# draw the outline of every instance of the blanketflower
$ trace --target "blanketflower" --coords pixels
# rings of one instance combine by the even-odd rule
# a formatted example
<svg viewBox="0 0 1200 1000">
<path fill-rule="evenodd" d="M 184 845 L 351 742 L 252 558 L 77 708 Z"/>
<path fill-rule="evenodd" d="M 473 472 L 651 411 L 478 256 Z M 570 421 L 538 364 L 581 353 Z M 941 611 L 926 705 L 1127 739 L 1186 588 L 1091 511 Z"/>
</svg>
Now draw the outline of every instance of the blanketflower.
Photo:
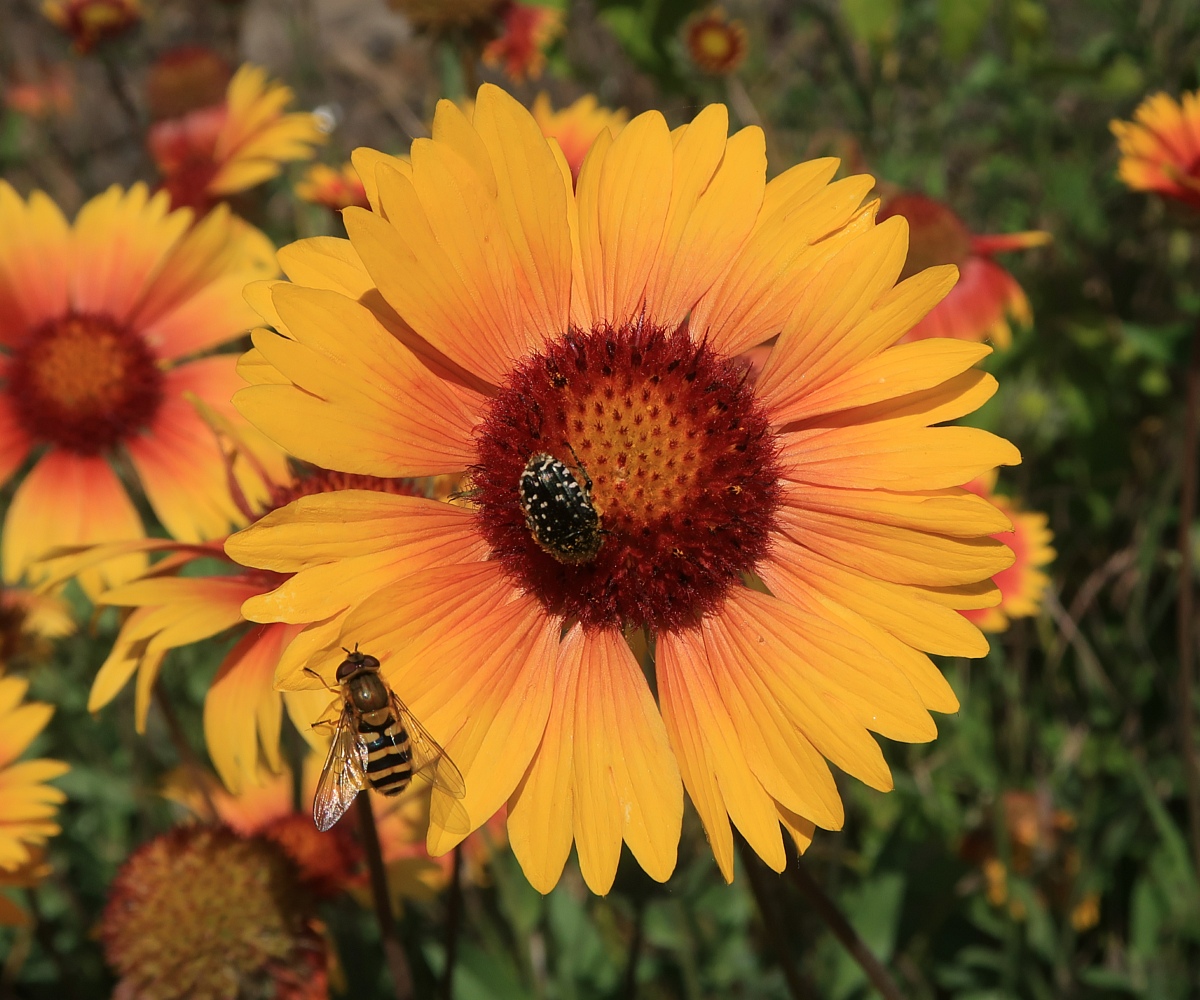
<svg viewBox="0 0 1200 1000">
<path fill-rule="evenodd" d="M 199 398 L 244 426 L 227 402 L 238 381 L 233 356 L 209 353 L 242 333 L 254 320 L 240 293 L 246 282 L 274 273 L 273 248 L 261 233 L 220 209 L 194 226 L 191 211 L 170 212 L 165 194 L 151 196 L 143 184 L 124 191 L 114 186 L 82 207 L 72 227 L 47 195 L 35 191 L 27 202 L 0 180 L 0 400 L 0 482 L 9 480 L 32 453 L 38 459 L 13 496 L 3 530 L 3 576 L 17 582 L 33 561 L 51 548 L 144 537 L 142 519 L 112 463 L 129 468 L 163 526 L 176 538 L 189 542 L 225 533 L 242 518 L 228 497 L 225 462 L 212 433 L 187 399 Z M 145 562 L 136 554 L 82 578 L 90 591 L 138 572 Z M 261 460 L 279 464 L 278 449 L 252 433 Z"/>
<path fill-rule="evenodd" d="M 41 13 L 72 40 L 75 48 L 80 54 L 86 54 L 100 43 L 119 36 L 140 23 L 142 16 L 140 0 L 43 0 Z"/>
<path fill-rule="evenodd" d="M 729 137 L 727 110 L 716 104 L 673 133 L 657 111 L 637 116 L 616 139 L 601 131 L 574 185 L 566 162 L 526 110 L 496 86 L 481 87 L 471 122 L 450 102 L 439 103 L 431 140 L 414 141 L 410 163 L 361 149 L 355 157 L 373 207 L 343 213 L 349 240 L 300 241 L 282 256 L 288 277 L 255 299 L 273 329 L 254 332 L 255 383 L 235 396 L 237 408 L 267 434 L 305 460 L 354 473 L 395 476 L 471 470 L 470 505 L 359 493 L 303 498 L 231 537 L 225 548 L 239 562 L 294 576 L 273 592 L 247 601 L 242 613 L 261 623 L 344 618 L 306 664 L 328 679 L 352 643 L 380 658 L 387 681 L 464 773 L 469 824 L 477 827 L 507 802 L 509 842 L 533 885 L 544 892 L 556 883 L 574 841 L 585 881 L 597 893 L 611 888 L 623 841 L 652 878 L 668 879 L 675 865 L 686 786 L 726 879 L 734 872 L 731 821 L 775 870 L 788 862 L 781 825 L 804 850 L 817 827 L 840 828 L 844 812 L 827 760 L 879 790 L 893 780 L 871 731 L 905 742 L 935 738 L 929 710 L 956 711 L 957 699 L 926 653 L 980 656 L 988 643 L 956 609 L 995 603 L 991 579 L 1013 556 L 989 534 L 1008 526 L 1000 511 L 957 485 L 1020 456 L 1010 443 L 976 428 L 939 426 L 975 409 L 996 390 L 993 377 L 971 368 L 989 348 L 945 339 L 893 346 L 954 284 L 954 267 L 935 267 L 896 285 L 908 248 L 903 219 L 876 224 L 869 176 L 830 183 L 837 161 L 802 163 L 767 183 L 763 133 L 753 127 Z M 441 855 L 464 835 L 432 823 L 427 846 Z M 770 340 L 774 344 L 755 382 L 740 355 Z M 629 641 L 653 650 L 657 703 Z M 317 687 L 300 662 L 278 679 L 287 688 Z"/>
<path fill-rule="evenodd" d="M 65 601 L 59 595 L 13 586 L 0 588 L 0 672 L 7 671 L 13 666 L 28 666 L 49 656 L 51 640 L 72 634 L 76 628 L 76 623 Z"/>
<path fill-rule="evenodd" d="M 347 162 L 339 170 L 324 164 L 315 164 L 309 167 L 294 189 L 297 198 L 308 203 L 321 205 L 335 212 L 353 206 L 366 207 L 368 203 L 362 182 L 352 163 Z"/>
<path fill-rule="evenodd" d="M 20 76 L 4 86 L 4 105 L 12 110 L 35 119 L 66 116 L 74 108 L 74 82 L 72 74 L 65 65 L 42 67 L 36 76 Z"/>
<path fill-rule="evenodd" d="M 721 6 L 713 6 L 691 17 L 684 28 L 684 38 L 686 50 L 693 63 L 705 74 L 724 76 L 733 73 L 740 67 L 747 53 L 747 33 L 741 20 L 728 18 Z"/>
<path fill-rule="evenodd" d="M 97 603 L 134 609 L 124 621 L 111 651 L 95 677 L 88 701 L 88 710 L 95 713 L 109 703 L 135 675 L 135 727 L 143 733 L 153 688 L 167 652 L 218 635 L 233 633 L 239 638 L 219 667 L 205 698 L 203 720 L 208 754 L 226 787 L 235 794 L 259 780 L 264 766 L 274 773 L 282 767 L 279 744 L 284 705 L 302 735 L 317 745 L 326 737 L 314 735 L 311 726 L 332 701 L 327 691 L 286 692 L 282 698 L 273 686 L 277 665 L 310 655 L 313 641 L 321 645 L 341 622 L 313 618 L 302 623 L 258 624 L 245 620 L 240 610 L 246 600 L 273 591 L 287 576 L 249 569 L 230 560 L 223 551 L 223 538 L 207 543 L 185 544 L 163 539 L 144 539 L 95 547 L 48 561 L 47 569 L 56 581 L 105 567 L 116 561 L 155 554 L 164 556 L 138 577 L 96 596 Z M 416 493 L 419 487 L 411 483 L 319 471 L 290 481 L 281 476 L 253 517 L 303 496 L 314 498 L 332 489 Z M 196 569 L 216 563 L 224 564 L 221 571 L 194 575 Z M 296 652 L 288 653 L 290 643 L 303 635 Z M 312 622 L 317 626 L 313 635 L 303 634 Z"/>
<path fill-rule="evenodd" d="M 585 156 L 600 133 L 606 129 L 614 138 L 626 124 L 629 115 L 622 109 L 614 111 L 600 105 L 595 95 L 585 95 L 563 109 L 555 111 L 547 94 L 543 92 L 537 95 L 531 109 L 534 118 L 544 135 L 557 141 L 570 167 L 573 178 L 577 178 Z"/>
<path fill-rule="evenodd" d="M 502 67 L 509 78 L 516 82 L 540 77 L 545 65 L 545 50 L 563 31 L 562 12 L 554 8 L 510 0 L 501 8 L 500 15 L 502 26 L 499 36 L 486 45 L 482 54 L 482 60 L 487 66 Z"/>
<path fill-rule="evenodd" d="M 1006 631 L 1013 618 L 1034 616 L 1039 612 L 1045 591 L 1050 581 L 1043 568 L 1054 560 L 1056 553 L 1052 546 L 1053 534 L 1048 527 L 1048 517 L 1045 513 L 1025 511 L 1018 503 L 1006 496 L 995 494 L 996 474 L 992 472 L 969 482 L 964 488 L 984 498 L 1005 514 L 1011 522 L 1012 528 L 992 535 L 1014 552 L 1015 562 L 992 578 L 1001 594 L 1000 603 L 994 607 L 962 611 L 964 615 L 985 632 L 996 633 Z"/>
<path fill-rule="evenodd" d="M 48 723 L 54 711 L 52 705 L 36 702 L 23 703 L 29 683 L 19 677 L 0 677 L 0 871 L 14 872 L 31 863 L 35 856 L 33 851 L 59 832 L 56 816 L 58 807 L 66 798 L 62 791 L 46 783 L 68 772 L 68 764 L 48 759 L 16 761 Z"/>
<path fill-rule="evenodd" d="M 162 187 L 170 193 L 172 204 L 205 210 L 225 198 L 280 175 L 284 162 L 311 159 L 326 137 L 314 115 L 307 112 L 284 113 L 294 96 L 290 87 L 270 81 L 264 68 L 246 64 L 239 68 L 229 83 L 224 101 L 155 123 L 148 132 L 148 147 L 162 177 Z"/>
<path fill-rule="evenodd" d="M 902 278 L 934 265 L 951 263 L 959 267 L 959 282 L 946 296 L 908 335 L 907 339 L 948 338 L 977 342 L 990 338 L 998 349 L 1008 348 L 1013 337 L 1009 319 L 1027 327 L 1033 320 L 1027 297 L 1013 276 L 992 259 L 996 253 L 1032 248 L 1050 242 L 1050 234 L 1040 231 L 975 236 L 946 205 L 921 194 L 903 194 L 889 200 L 880 211 L 880 220 L 902 215 L 909 223 L 909 251 Z"/>
<path fill-rule="evenodd" d="M 1119 178 L 1132 190 L 1154 191 L 1200 208 L 1200 91 L 1182 94 L 1178 101 L 1165 93 L 1157 93 L 1145 99 L 1134 112 L 1135 122 L 1113 120 L 1109 126 L 1117 139 L 1121 155 L 1118 167 Z"/>
</svg>

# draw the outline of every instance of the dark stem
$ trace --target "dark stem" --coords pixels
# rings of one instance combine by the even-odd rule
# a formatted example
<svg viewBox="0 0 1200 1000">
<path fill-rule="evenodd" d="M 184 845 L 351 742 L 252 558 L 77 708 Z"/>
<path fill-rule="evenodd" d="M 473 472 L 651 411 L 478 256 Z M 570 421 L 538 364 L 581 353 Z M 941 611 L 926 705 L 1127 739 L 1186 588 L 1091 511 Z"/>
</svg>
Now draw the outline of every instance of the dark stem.
<svg viewBox="0 0 1200 1000">
<path fill-rule="evenodd" d="M 119 68 L 111 55 L 106 53 L 101 56 L 100 61 L 104 71 L 109 90 L 124 114 L 130 127 L 135 134 L 140 133 L 142 129 L 140 116 L 129 94 Z"/>
<path fill-rule="evenodd" d="M 165 721 L 171 741 L 180 759 L 181 765 L 199 794 L 205 810 L 205 819 L 211 822 L 219 822 L 220 817 L 211 794 L 208 774 L 199 757 L 191 745 L 159 679 L 154 682 L 154 699 Z"/>
<path fill-rule="evenodd" d="M 1178 735 L 1186 779 L 1190 839 L 1196 876 L 1200 879 L 1200 766 L 1197 761 L 1194 737 L 1193 676 L 1194 650 L 1194 596 L 1191 528 L 1195 517 L 1197 486 L 1197 437 L 1200 418 L 1200 322 L 1193 333 L 1190 358 L 1186 376 L 1186 397 L 1181 464 L 1181 488 L 1178 529 L 1179 571 L 1177 619 L 1179 660 L 1176 695 Z"/>
<path fill-rule="evenodd" d="M 368 790 L 364 789 L 359 792 L 355 803 L 362 846 L 367 858 L 373 899 L 380 931 L 385 960 L 392 977 L 397 1000 L 414 1000 L 414 987 L 408 960 L 398 934 L 392 911 L 388 883 Z"/>
<path fill-rule="evenodd" d="M 633 932 L 633 937 L 629 949 L 623 981 L 623 987 L 619 995 L 620 1000 L 635 1000 L 637 988 L 637 970 L 644 941 L 644 922 L 646 906 L 644 900 L 638 899 L 635 903 L 635 910 Z"/>
<path fill-rule="evenodd" d="M 444 1000 L 451 1000 L 453 993 L 453 980 L 457 957 L 457 951 L 462 905 L 461 871 L 462 867 L 462 849 L 461 844 L 454 848 L 452 872 L 447 901 L 445 955 L 441 994 Z"/>
<path fill-rule="evenodd" d="M 808 871 L 800 857 L 789 868 L 793 882 L 830 930 L 864 972 L 870 982 L 885 1000 L 904 1000 L 903 996 L 887 969 L 865 944 L 832 899 L 828 896 Z"/>
<path fill-rule="evenodd" d="M 778 908 L 776 899 L 772 897 L 763 866 L 758 857 L 740 836 L 735 835 L 737 846 L 771 946 L 776 955 L 788 987 L 789 993 L 793 1000 L 810 1000 L 818 995 L 806 985 L 795 965 L 783 930 L 784 922 Z"/>
</svg>

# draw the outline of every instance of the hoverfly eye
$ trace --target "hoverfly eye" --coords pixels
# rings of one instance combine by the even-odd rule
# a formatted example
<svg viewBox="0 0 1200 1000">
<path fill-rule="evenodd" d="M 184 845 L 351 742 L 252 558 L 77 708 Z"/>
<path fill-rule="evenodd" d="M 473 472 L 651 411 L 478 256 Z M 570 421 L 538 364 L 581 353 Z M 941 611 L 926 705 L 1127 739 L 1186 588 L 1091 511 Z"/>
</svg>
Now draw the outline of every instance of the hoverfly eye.
<svg viewBox="0 0 1200 1000">
<path fill-rule="evenodd" d="M 379 660 L 375 657 L 368 654 L 361 654 L 361 666 L 370 669 L 379 669 L 381 665 Z"/>
</svg>

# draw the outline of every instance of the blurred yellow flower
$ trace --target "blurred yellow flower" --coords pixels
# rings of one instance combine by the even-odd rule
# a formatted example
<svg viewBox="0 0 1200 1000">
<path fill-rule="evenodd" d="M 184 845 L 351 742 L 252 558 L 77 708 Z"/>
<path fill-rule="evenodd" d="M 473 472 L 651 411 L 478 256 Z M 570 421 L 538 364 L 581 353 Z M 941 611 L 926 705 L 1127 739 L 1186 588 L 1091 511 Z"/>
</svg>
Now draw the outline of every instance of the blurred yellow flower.
<svg viewBox="0 0 1200 1000">
<path fill-rule="evenodd" d="M 555 111 L 547 94 L 543 93 L 537 95 L 530 110 L 544 136 L 554 139 L 561 149 L 571 170 L 573 178 L 577 178 L 585 156 L 601 132 L 606 129 L 614 139 L 629 119 L 624 109 L 614 111 L 600 105 L 594 95 L 585 95 L 563 109 Z"/>
<path fill-rule="evenodd" d="M 1052 546 L 1053 534 L 1048 527 L 1048 519 L 1045 513 L 1024 511 L 1013 499 L 994 493 L 996 475 L 992 473 L 966 484 L 965 488 L 989 501 L 1011 521 L 1012 529 L 995 533 L 992 537 L 1004 543 L 1014 552 L 1015 560 L 1012 565 L 993 576 L 993 581 L 1000 590 L 1001 602 L 994 607 L 961 611 L 984 632 L 996 633 L 1006 631 L 1013 618 L 1034 616 L 1039 612 L 1045 591 L 1050 581 L 1044 569 L 1056 556 Z"/>
<path fill-rule="evenodd" d="M 315 164 L 309 167 L 294 189 L 296 195 L 300 200 L 338 211 L 353 206 L 366 207 L 369 203 L 361 180 L 352 163 L 346 162 L 339 170 L 324 164 Z"/>
<path fill-rule="evenodd" d="M 27 667 L 50 656 L 50 640 L 73 634 L 76 624 L 65 601 L 58 594 L 40 592 L 17 586 L 8 586 L 0 589 L 0 674 L 14 666 Z"/>
<path fill-rule="evenodd" d="M 1130 189 L 1157 192 L 1200 209 L 1200 91 L 1182 94 L 1178 100 L 1160 92 L 1145 99 L 1134 112 L 1135 122 L 1113 120 L 1109 126 L 1117 139 L 1121 155 L 1118 167 L 1119 177 Z"/>
<path fill-rule="evenodd" d="M 148 132 L 147 143 L 174 206 L 188 206 L 203 212 L 222 199 L 280 175 L 284 162 L 312 159 L 316 147 L 326 140 L 315 115 L 307 112 L 284 113 L 294 96 L 290 87 L 270 81 L 264 68 L 247 64 L 240 67 L 228 84 L 225 101 L 154 123 Z"/>
<path fill-rule="evenodd" d="M 54 711 L 52 706 L 38 702 L 23 703 L 29 683 L 18 677 L 0 677 L 0 871 L 14 872 L 31 862 L 35 856 L 32 850 L 60 831 L 56 818 L 58 806 L 65 800 L 65 794 L 47 783 L 70 770 L 66 763 L 49 759 L 16 761 L 48 723 Z"/>
</svg>

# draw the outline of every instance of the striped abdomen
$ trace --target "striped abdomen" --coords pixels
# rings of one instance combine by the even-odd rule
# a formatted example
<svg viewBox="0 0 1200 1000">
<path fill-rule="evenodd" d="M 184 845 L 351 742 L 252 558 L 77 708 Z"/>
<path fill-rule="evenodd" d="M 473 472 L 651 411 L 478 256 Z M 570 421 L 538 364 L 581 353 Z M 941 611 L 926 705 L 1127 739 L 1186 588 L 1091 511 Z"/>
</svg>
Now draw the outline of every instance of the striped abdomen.
<svg viewBox="0 0 1200 1000">
<path fill-rule="evenodd" d="M 372 787 L 383 795 L 396 795 L 403 791 L 411 781 L 412 773 L 411 749 L 408 733 L 390 712 L 368 713 L 383 718 L 369 721 L 365 715 L 359 718 L 358 730 L 367 750 L 367 777 Z"/>
</svg>

